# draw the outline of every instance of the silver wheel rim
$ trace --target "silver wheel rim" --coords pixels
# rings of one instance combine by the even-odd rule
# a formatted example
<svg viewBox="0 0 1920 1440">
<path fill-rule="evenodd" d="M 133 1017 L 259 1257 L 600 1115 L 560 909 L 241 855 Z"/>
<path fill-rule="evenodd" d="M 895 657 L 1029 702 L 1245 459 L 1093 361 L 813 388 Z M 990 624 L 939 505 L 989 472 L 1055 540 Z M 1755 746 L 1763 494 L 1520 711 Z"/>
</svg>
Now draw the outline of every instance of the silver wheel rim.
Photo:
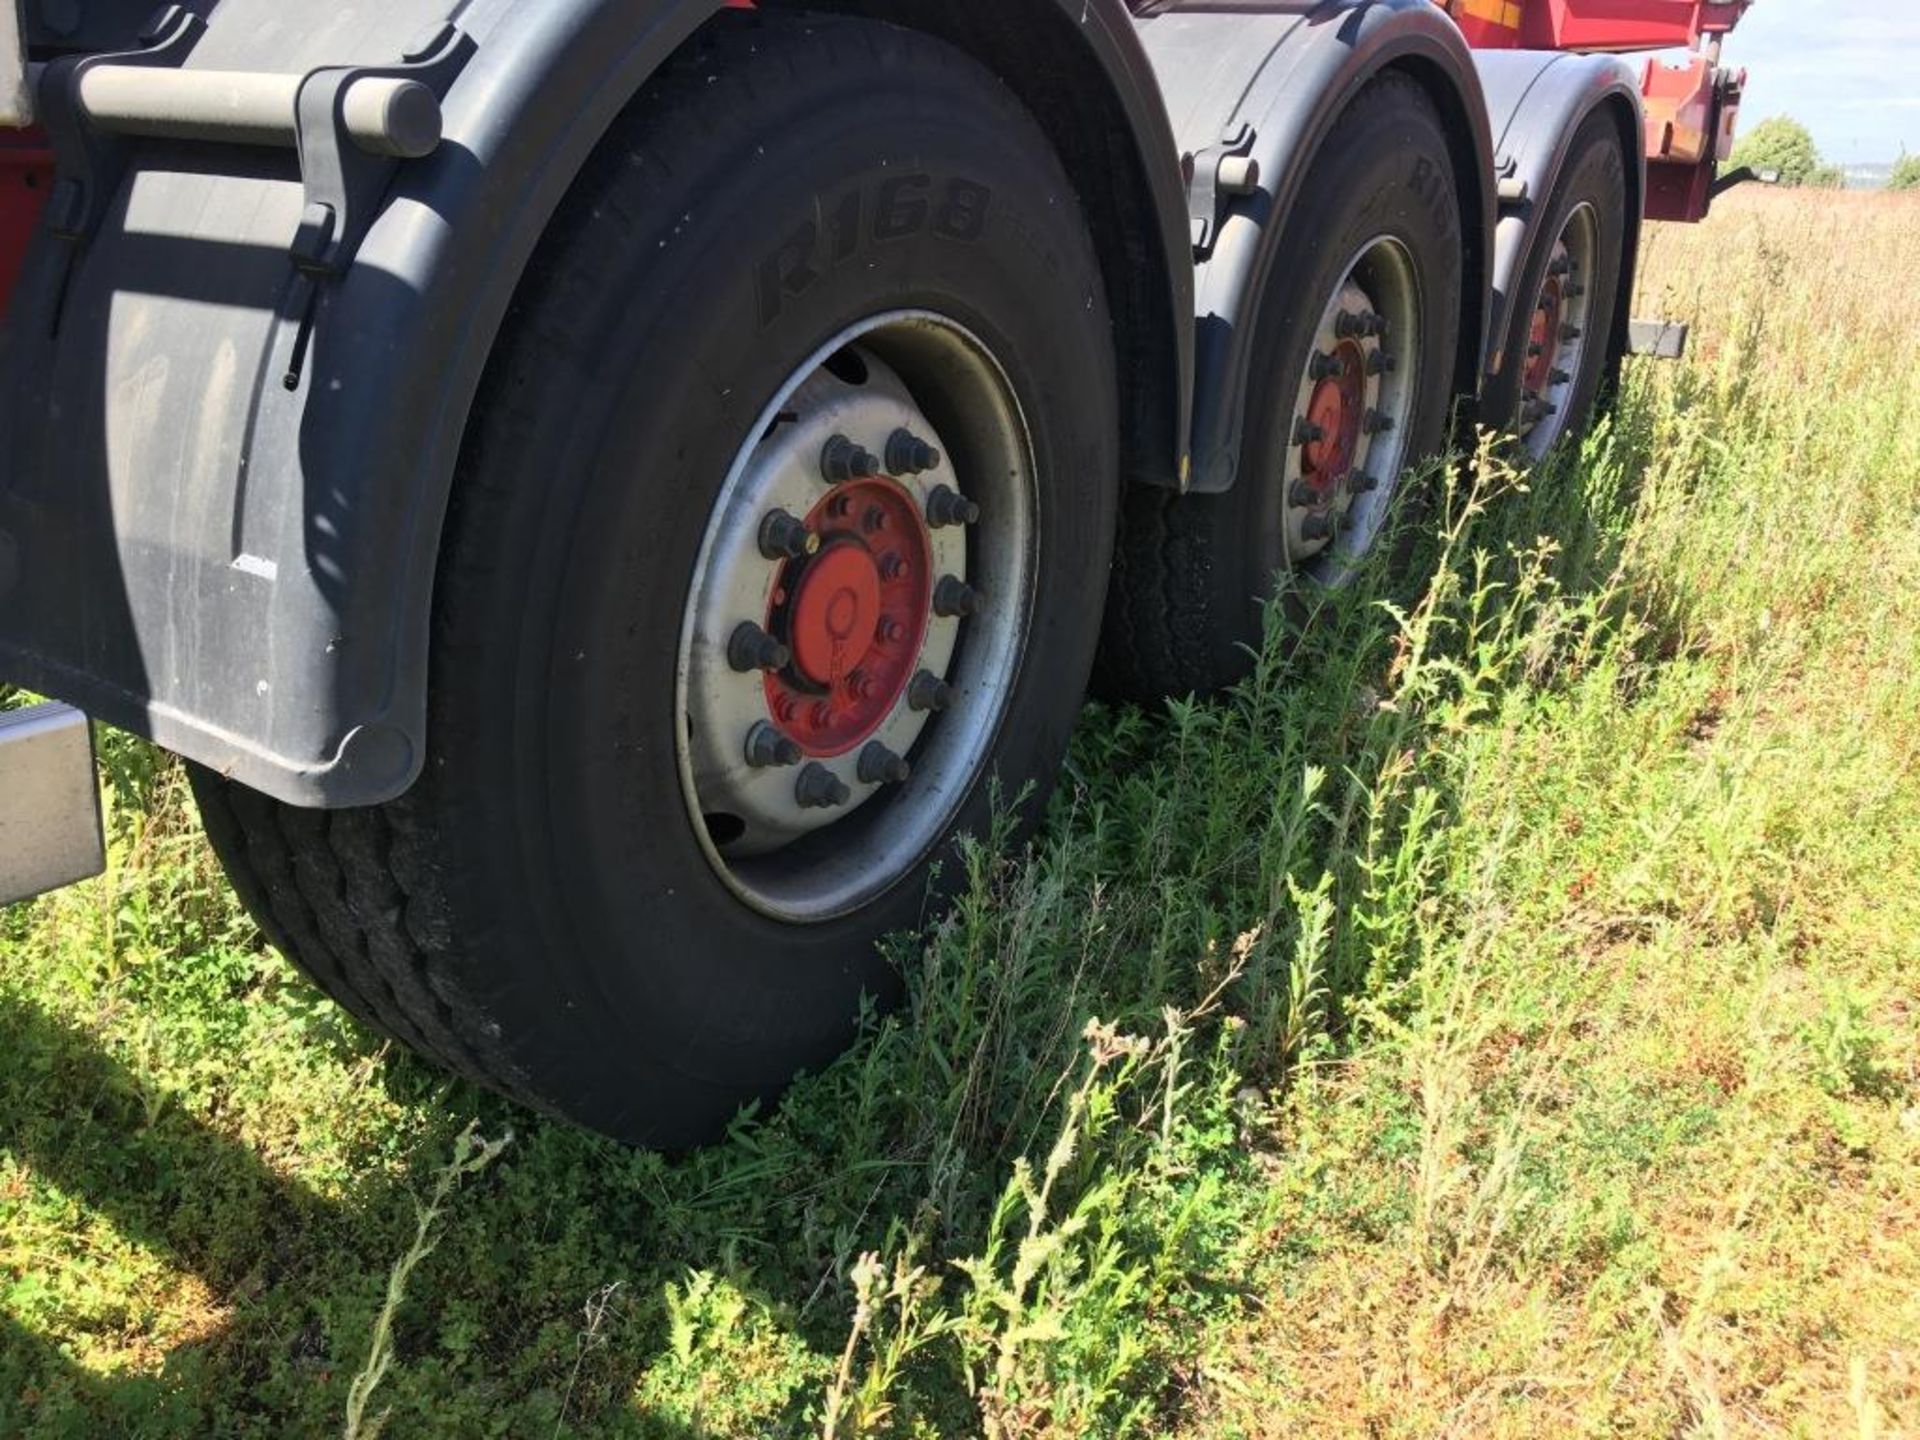
<svg viewBox="0 0 1920 1440">
<path fill-rule="evenodd" d="M 1411 254 L 1400 240 L 1382 235 L 1357 248 L 1322 309 L 1305 369 L 1280 403 L 1291 404 L 1281 477 L 1281 532 L 1286 563 L 1309 578 L 1328 584 L 1341 581 L 1378 540 L 1409 457 L 1413 402 L 1418 390 L 1423 317 Z M 1338 416 L 1356 426 L 1349 445 L 1340 445 L 1330 421 L 1330 391 L 1339 391 Z"/>
<path fill-rule="evenodd" d="M 1030 433 L 1004 371 L 972 333 L 950 319 L 924 310 L 888 312 L 844 330 L 801 363 L 757 418 L 713 505 L 686 602 L 676 676 L 678 770 L 696 837 L 718 876 L 740 899 L 761 913 L 790 922 L 823 921 L 859 908 L 905 878 L 944 835 L 981 774 L 1005 718 L 1025 650 L 1038 542 L 1036 483 Z M 895 668 L 902 652 L 913 679 L 897 691 L 883 686 L 879 698 L 848 699 L 864 663 L 858 657 L 841 669 L 841 643 L 857 644 L 835 629 L 835 663 L 829 678 L 802 669 L 805 636 L 819 634 L 797 616 L 830 551 L 840 560 L 849 545 L 864 546 L 877 572 L 890 552 L 872 535 L 853 536 L 820 515 L 836 496 L 878 497 L 896 535 L 906 528 L 900 506 L 911 507 L 923 520 L 924 559 L 904 538 L 883 588 L 908 586 L 924 570 L 918 644 L 911 634 L 870 643 L 875 667 Z M 780 511 L 815 532 L 814 549 L 783 555 L 767 551 L 767 516 Z M 744 623 L 777 645 L 743 670 L 738 636 Z M 865 451 L 877 473 L 841 478 L 848 445 Z M 910 772 L 886 774 L 862 764 L 879 745 Z M 889 442 L 901 431 L 936 453 L 889 455 Z M 825 688 L 813 710 L 776 709 L 802 690 Z M 955 579 L 971 593 L 971 606 L 938 586 Z M 842 605 L 847 589 L 820 614 L 866 614 Z M 808 717 L 831 713 L 816 734 Z"/>
<path fill-rule="evenodd" d="M 1527 340 L 1521 357 L 1520 402 L 1516 425 L 1524 450 L 1534 459 L 1542 458 L 1565 433 L 1570 422 L 1575 389 L 1588 358 L 1589 337 L 1592 330 L 1591 291 L 1598 245 L 1599 221 L 1593 206 L 1583 201 L 1572 209 L 1551 251 L 1533 304 Z"/>
</svg>

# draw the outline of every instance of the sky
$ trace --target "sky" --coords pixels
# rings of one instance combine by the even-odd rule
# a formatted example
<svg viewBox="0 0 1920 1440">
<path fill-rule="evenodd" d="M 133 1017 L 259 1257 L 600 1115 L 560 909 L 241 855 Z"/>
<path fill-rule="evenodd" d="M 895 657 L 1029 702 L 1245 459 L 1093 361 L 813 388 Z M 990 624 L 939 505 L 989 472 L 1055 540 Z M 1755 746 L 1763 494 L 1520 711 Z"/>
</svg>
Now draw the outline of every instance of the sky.
<svg viewBox="0 0 1920 1440">
<path fill-rule="evenodd" d="M 1920 154 L 1920 0 L 1756 0 L 1723 47 L 1723 64 L 1749 71 L 1749 83 L 1741 111 L 1741 126 L 1748 127 L 1769 116 L 1786 113 L 1808 125 L 1825 160 L 1841 164 L 1892 161 L 1903 149 Z"/>
</svg>

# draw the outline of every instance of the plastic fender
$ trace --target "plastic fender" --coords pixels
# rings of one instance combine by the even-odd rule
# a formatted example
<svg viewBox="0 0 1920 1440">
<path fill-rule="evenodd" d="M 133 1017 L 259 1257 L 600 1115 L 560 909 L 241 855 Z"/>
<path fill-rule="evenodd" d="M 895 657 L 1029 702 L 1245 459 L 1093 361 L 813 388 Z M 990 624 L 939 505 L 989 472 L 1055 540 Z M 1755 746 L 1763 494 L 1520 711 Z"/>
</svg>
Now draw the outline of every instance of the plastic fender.
<svg viewBox="0 0 1920 1440">
<path fill-rule="evenodd" d="M 0 350 L 0 676 L 62 698 L 290 804 L 368 805 L 402 794 L 423 765 L 430 610 L 441 528 L 467 415 L 489 350 L 528 259 L 565 190 L 620 108 L 723 0 L 470 0 L 451 9 L 478 48 L 443 101 L 444 139 L 432 156 L 400 167 L 349 269 L 320 284 L 303 355 L 304 290 L 287 252 L 302 215 L 303 189 L 294 152 L 140 141 L 83 246 L 37 235 Z M 324 65 L 391 63 L 421 29 L 447 14 L 450 0 L 389 0 L 383 7 L 286 7 L 283 0 L 222 0 L 186 65 L 295 72 Z M 1159 114 L 1127 14 L 1116 0 L 1042 0 L 1070 12 L 1109 76 L 1131 68 Z M 1162 426 L 1175 453 L 1185 411 L 1182 372 Z M 1186 281 L 1186 252 L 1163 269 Z M 1182 370 L 1180 345 L 1158 364 Z"/>
<path fill-rule="evenodd" d="M 1194 409 L 1191 490 L 1223 492 L 1235 482 L 1248 393 L 1247 366 L 1255 317 L 1268 281 L 1281 225 L 1324 138 L 1357 92 L 1388 67 L 1406 70 L 1433 95 L 1455 141 L 1468 314 L 1459 373 L 1470 388 L 1484 343 L 1485 239 L 1494 229 L 1495 188 L 1487 113 L 1470 52 L 1455 25 L 1429 0 L 1333 0 L 1329 3 L 1272 4 L 1256 12 L 1170 10 L 1139 22 L 1184 154 L 1198 154 L 1247 124 L 1253 131 L 1251 154 L 1259 166 L 1257 186 L 1225 203 L 1211 247 L 1196 260 Z"/>
<path fill-rule="evenodd" d="M 1496 137 L 1496 170 L 1505 193 L 1518 193 L 1519 198 L 1501 202 L 1495 235 L 1489 324 L 1482 374 L 1494 376 L 1503 360 L 1503 339 L 1516 285 L 1525 272 L 1534 244 L 1553 239 L 1538 231 L 1577 129 L 1597 108 L 1610 104 L 1623 107 L 1623 137 L 1640 135 L 1640 101 L 1634 72 L 1625 62 L 1610 56 L 1512 50 L 1474 52 Z M 1622 265 L 1628 278 L 1634 273 L 1645 166 L 1637 144 L 1628 149 L 1629 204 Z M 1621 316 L 1630 300 L 1631 284 L 1620 287 Z"/>
</svg>

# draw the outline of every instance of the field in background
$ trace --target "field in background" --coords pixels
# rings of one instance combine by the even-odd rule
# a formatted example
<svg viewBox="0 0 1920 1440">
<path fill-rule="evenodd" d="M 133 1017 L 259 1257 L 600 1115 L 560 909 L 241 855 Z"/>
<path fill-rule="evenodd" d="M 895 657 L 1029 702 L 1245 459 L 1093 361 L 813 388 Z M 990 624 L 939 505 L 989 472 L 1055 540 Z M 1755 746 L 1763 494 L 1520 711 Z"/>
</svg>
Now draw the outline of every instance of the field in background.
<svg viewBox="0 0 1920 1440">
<path fill-rule="evenodd" d="M 937 933 L 898 942 L 911 1008 L 723 1144 L 679 1161 L 621 1151 L 449 1082 L 352 1024 L 262 946 L 221 885 L 172 768 L 125 740 L 110 743 L 113 868 L 100 882 L 0 914 L 0 1435 L 68 1436 L 409 1435 L 1803 1435 L 1920 1434 L 1920 288 L 1920 200 L 1734 192 L 1701 229 L 1651 227 L 1640 311 L 1694 322 L 1694 355 L 1680 366 L 1631 365 L 1620 407 L 1584 451 L 1524 483 L 1489 461 L 1434 489 L 1417 573 L 1353 586 L 1294 634 L 1277 617 L 1260 673 L 1231 701 L 1148 714 L 1089 711 L 1061 797 L 1031 855 L 976 854 L 966 901 Z"/>
</svg>

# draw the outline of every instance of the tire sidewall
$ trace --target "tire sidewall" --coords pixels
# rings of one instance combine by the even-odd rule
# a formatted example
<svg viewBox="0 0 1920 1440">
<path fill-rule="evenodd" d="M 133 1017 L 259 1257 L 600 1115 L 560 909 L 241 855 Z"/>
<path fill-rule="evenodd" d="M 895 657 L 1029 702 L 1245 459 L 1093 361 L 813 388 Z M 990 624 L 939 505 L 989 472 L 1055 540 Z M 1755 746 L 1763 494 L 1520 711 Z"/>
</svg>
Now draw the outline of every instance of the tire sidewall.
<svg viewBox="0 0 1920 1440">
<path fill-rule="evenodd" d="M 1535 297 L 1539 295 L 1554 246 L 1575 209 L 1583 202 L 1592 205 L 1598 221 L 1594 273 L 1588 278 L 1590 323 L 1597 328 L 1586 339 L 1582 368 L 1567 399 L 1567 421 L 1560 438 L 1577 432 L 1596 401 L 1607 369 L 1618 305 L 1625 243 L 1627 175 L 1618 131 L 1609 116 L 1595 112 L 1576 131 L 1540 223 L 1529 238 L 1530 250 L 1513 294 L 1519 298 L 1510 311 L 1500 372 L 1487 386 L 1482 411 L 1488 423 L 1516 433 Z"/>
<path fill-rule="evenodd" d="M 1222 638 L 1221 662 L 1244 671 L 1247 659 L 1230 660 L 1224 647 L 1259 642 L 1260 607 L 1285 569 L 1283 468 L 1295 416 L 1294 400 L 1325 305 L 1363 245 L 1382 237 L 1398 241 L 1410 255 L 1424 329 L 1407 456 L 1414 462 L 1441 449 L 1454 387 L 1461 305 L 1461 234 L 1456 179 L 1441 120 L 1413 83 L 1388 77 L 1361 91 L 1332 132 L 1303 181 L 1270 262 L 1250 362 L 1242 462 L 1229 502 L 1219 507 L 1219 554 L 1237 556 L 1239 564 L 1220 567 L 1219 613 L 1231 619 Z M 1382 537 L 1398 522 L 1390 515 Z"/>
<path fill-rule="evenodd" d="M 740 156 L 731 167 L 675 156 L 697 187 L 647 176 L 649 224 L 632 224 L 630 255 L 602 259 L 606 293 L 590 333 L 568 337 L 576 357 L 567 404 L 551 406 L 501 482 L 542 496 L 521 569 L 510 653 L 485 688 L 512 716 L 510 753 L 468 757 L 506 765 L 492 780 L 517 864 L 524 904 L 467 899 L 511 930 L 502 940 L 547 967 L 501 995 L 540 1052 L 541 1088 L 587 1099 L 568 1108 L 587 1123 L 626 1134 L 664 1114 L 689 1135 L 712 1128 L 739 1102 L 832 1055 L 853 1033 L 863 994 L 893 999 L 900 981 L 873 945 L 877 934 L 921 923 L 931 898 L 961 876 L 952 844 L 924 857 L 877 900 L 831 922 L 793 926 L 751 911 L 713 871 L 695 833 L 678 771 L 674 680 L 683 611 L 715 497 L 761 413 L 806 357 L 848 327 L 892 310 L 933 310 L 970 330 L 1005 369 L 1034 441 L 1040 555 L 1025 653 L 989 764 L 957 806 L 955 832 L 986 833 L 995 795 L 1044 794 L 1068 741 L 1090 661 L 1112 534 L 1116 432 L 1110 325 L 1078 204 L 1032 123 L 984 72 L 933 42 L 867 24 L 891 52 L 864 78 L 857 108 L 804 66 L 749 131 L 710 136 L 711 150 Z M 985 226 L 940 225 L 939 204 L 957 182 L 991 191 Z M 852 194 L 861 197 L 851 237 L 819 225 Z M 602 225 L 624 194 L 618 181 L 592 201 Z M 817 239 L 804 256 L 796 237 L 812 225 Z"/>
</svg>

